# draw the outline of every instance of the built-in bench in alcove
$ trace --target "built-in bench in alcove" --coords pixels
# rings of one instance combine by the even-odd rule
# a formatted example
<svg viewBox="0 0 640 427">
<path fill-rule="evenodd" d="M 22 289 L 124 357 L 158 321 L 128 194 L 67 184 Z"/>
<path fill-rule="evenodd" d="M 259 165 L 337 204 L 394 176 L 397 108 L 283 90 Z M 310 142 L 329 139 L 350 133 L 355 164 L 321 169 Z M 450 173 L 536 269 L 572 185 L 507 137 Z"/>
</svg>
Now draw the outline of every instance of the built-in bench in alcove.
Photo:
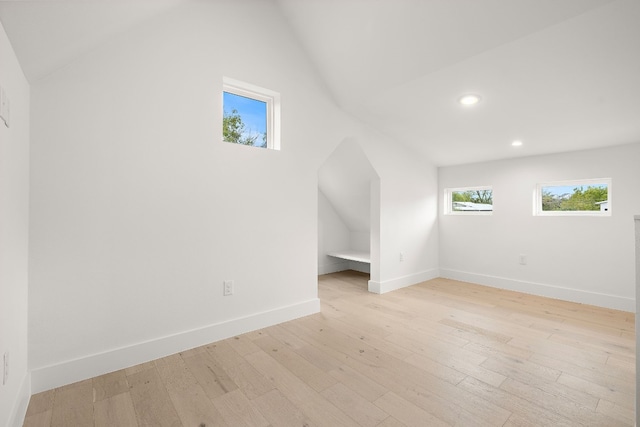
<svg viewBox="0 0 640 427">
<path fill-rule="evenodd" d="M 349 250 L 344 251 L 329 252 L 327 255 L 333 257 L 349 261 L 353 261 L 365 263 L 369 265 L 371 261 L 370 253 L 366 252 Z"/>
<path fill-rule="evenodd" d="M 318 274 L 320 275 L 346 270 L 354 270 L 370 274 L 371 280 L 376 281 L 379 269 L 377 265 L 379 257 L 375 256 L 379 248 L 379 177 L 361 146 L 353 140 L 347 139 L 337 146 L 318 171 Z"/>
</svg>

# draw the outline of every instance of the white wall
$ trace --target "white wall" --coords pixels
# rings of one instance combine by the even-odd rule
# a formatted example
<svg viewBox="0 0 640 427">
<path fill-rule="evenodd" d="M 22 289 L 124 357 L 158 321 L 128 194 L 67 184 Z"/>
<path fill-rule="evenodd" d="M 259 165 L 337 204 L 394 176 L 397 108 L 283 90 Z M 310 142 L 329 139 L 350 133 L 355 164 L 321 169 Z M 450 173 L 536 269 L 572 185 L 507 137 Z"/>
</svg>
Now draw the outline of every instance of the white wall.
<svg viewBox="0 0 640 427">
<path fill-rule="evenodd" d="M 372 236 L 372 270 L 378 265 L 379 271 L 372 271 L 368 289 L 374 292 L 382 293 L 438 277 L 439 273 L 437 211 L 437 169 L 421 156 L 407 149 L 402 145 L 371 129 L 365 127 L 358 136 L 358 141 L 363 141 L 362 147 L 380 179 L 372 183 L 376 189 L 372 190 L 372 206 L 380 206 L 379 210 L 372 209 L 373 215 L 379 215 L 378 219 L 372 218 L 371 230 Z M 399 253 L 404 253 L 404 260 L 400 262 Z M 373 200 L 374 195 L 379 195 L 379 200 Z M 381 259 L 374 263 L 376 255 Z"/>
<path fill-rule="evenodd" d="M 334 150 L 318 171 L 318 183 L 320 191 L 331 209 L 319 209 L 319 218 L 320 237 L 319 246 L 319 274 L 351 269 L 370 274 L 370 263 L 341 260 L 325 255 L 330 252 L 348 250 L 371 253 L 371 219 L 372 211 L 380 207 L 372 207 L 372 180 L 378 180 L 379 178 L 359 143 L 349 137 Z M 338 225 L 337 221 L 344 225 L 347 231 Z M 325 221 L 328 225 L 336 223 L 336 226 L 325 226 Z"/>
<path fill-rule="evenodd" d="M 35 392 L 99 374 L 260 327 L 317 311 L 318 169 L 345 137 L 359 142 L 381 177 L 372 200 L 371 246 L 378 264 L 371 273 L 373 291 L 384 292 L 437 276 L 436 169 L 388 139 L 355 122 L 334 106 L 274 5 L 259 1 L 190 2 L 96 49 L 32 86 L 31 218 L 30 231 L 29 359 Z M 282 97 L 282 151 L 268 151 L 221 143 L 221 88 L 223 75 L 278 91 Z M 235 295 L 222 297 L 222 281 L 235 279 Z M 246 22 L 241 33 L 234 30 L 239 18 Z M 397 259 L 401 249 L 406 255 L 403 264 Z"/>
<path fill-rule="evenodd" d="M 341 144 L 323 165 L 319 180 L 327 197 L 349 230 L 349 250 L 371 250 L 371 266 L 350 262 L 348 268 L 370 273 L 369 291 L 382 293 L 421 282 L 438 276 L 437 184 L 437 169 L 422 157 L 368 127 L 355 125 L 350 127 L 349 140 Z M 359 182 L 357 191 L 349 188 L 354 181 Z M 354 194 L 363 195 L 366 191 L 370 198 L 352 196 Z M 368 223 L 361 219 L 363 215 L 370 215 Z M 370 208 L 362 203 L 366 198 Z M 405 256 L 400 262 L 400 252 Z M 366 228 L 357 224 L 366 223 Z M 324 256 L 320 248 L 319 257 Z"/>
<path fill-rule="evenodd" d="M 349 249 L 370 254 L 371 250 L 371 234 L 370 229 L 366 231 L 349 231 Z M 371 270 L 370 263 L 367 263 L 355 261 L 348 261 L 348 269 L 358 271 L 365 273 L 370 273 Z M 368 200 L 370 205 L 370 200 Z"/>
<path fill-rule="evenodd" d="M 353 231 L 349 230 L 349 248 L 358 251 L 366 252 L 370 252 L 370 230 L 364 231 Z"/>
<path fill-rule="evenodd" d="M 18 425 L 24 416 L 30 395 L 30 379 L 27 368 L 27 313 L 28 291 L 28 233 L 29 211 L 29 84 L 24 76 L 2 25 L 0 23 L 0 84 L 4 89 L 10 101 L 10 128 L 5 127 L 4 122 L 0 121 L 0 425 Z M 2 386 L 2 359 L 5 352 L 9 352 L 9 376 L 6 384 Z"/>
<path fill-rule="evenodd" d="M 328 274 L 349 269 L 349 262 L 326 255 L 327 253 L 346 250 L 350 247 L 350 234 L 349 230 L 322 191 L 318 189 L 318 275 Z"/>
<path fill-rule="evenodd" d="M 442 276 L 546 296 L 630 311 L 635 311 L 633 236 L 633 215 L 640 212 L 640 201 L 638 197 L 640 144 L 610 148 L 441 168 L 439 172 L 440 222 L 440 267 Z M 612 177 L 612 215 L 608 217 L 541 217 L 532 215 L 533 194 L 536 183 L 552 181 Z M 444 188 L 476 186 L 493 185 L 494 211 L 492 216 L 459 216 L 442 214 Z M 519 254 L 527 255 L 527 265 L 519 265 Z"/>
<path fill-rule="evenodd" d="M 371 180 L 379 178 L 359 143 L 352 138 L 347 138 L 334 150 L 318 171 L 318 184 L 320 189 L 331 202 L 336 211 L 350 231 L 359 232 L 368 235 L 370 228 L 370 218 Z"/>
<path fill-rule="evenodd" d="M 365 252 L 370 252 L 370 232 L 356 231 L 358 232 L 350 231 L 334 208 L 332 204 L 321 190 L 318 190 L 318 275 L 327 274 L 347 270 L 354 270 L 366 273 L 370 273 L 370 264 L 366 263 L 345 260 L 333 257 L 327 255 L 327 253 L 349 250 L 355 250 Z"/>
<path fill-rule="evenodd" d="M 191 2 L 112 41 L 32 86 L 32 183 L 30 323 L 30 356 L 35 392 L 246 331 L 317 311 L 317 171 L 322 162 L 344 137 L 344 127 L 351 123 L 331 102 L 277 9 L 268 1 Z M 278 91 L 282 99 L 282 151 L 268 151 L 221 142 L 221 91 L 223 75 Z M 235 295 L 222 297 L 222 280 L 235 280 Z M 240 32 L 236 30 L 239 19 L 245 22 Z"/>
</svg>

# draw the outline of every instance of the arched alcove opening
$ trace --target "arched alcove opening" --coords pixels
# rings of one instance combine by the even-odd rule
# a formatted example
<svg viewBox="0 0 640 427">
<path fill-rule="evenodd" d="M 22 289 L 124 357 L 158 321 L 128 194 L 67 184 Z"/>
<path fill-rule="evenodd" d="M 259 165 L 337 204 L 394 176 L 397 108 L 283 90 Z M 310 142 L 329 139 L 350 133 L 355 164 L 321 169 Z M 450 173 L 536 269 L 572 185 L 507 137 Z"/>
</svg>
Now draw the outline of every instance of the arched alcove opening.
<svg viewBox="0 0 640 427">
<path fill-rule="evenodd" d="M 347 270 L 361 271 L 370 275 L 370 280 L 379 281 L 380 191 L 379 176 L 359 144 L 352 139 L 345 139 L 332 153 L 318 170 L 318 275 Z"/>
</svg>

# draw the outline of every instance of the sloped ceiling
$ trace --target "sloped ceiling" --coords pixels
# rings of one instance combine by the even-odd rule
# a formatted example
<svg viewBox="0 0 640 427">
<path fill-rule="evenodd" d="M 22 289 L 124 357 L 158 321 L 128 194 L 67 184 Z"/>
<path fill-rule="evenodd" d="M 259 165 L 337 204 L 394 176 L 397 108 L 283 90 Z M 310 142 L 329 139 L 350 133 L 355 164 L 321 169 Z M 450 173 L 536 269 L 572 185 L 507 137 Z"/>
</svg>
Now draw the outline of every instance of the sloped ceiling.
<svg viewBox="0 0 640 427">
<path fill-rule="evenodd" d="M 419 78 L 568 19 L 607 3 L 607 0 L 427 0 L 390 0 L 382 1 L 360 0 L 277 0 L 342 105 L 348 106 L 375 98 L 382 92 Z"/>
<path fill-rule="evenodd" d="M 358 0 L 277 0 L 341 106 L 354 115 L 421 154 L 438 166 L 629 143 L 640 142 L 640 13 L 640 2 L 636 0 L 386 0 L 380 1 Z M 465 108 L 456 102 L 465 93 L 481 94 L 483 100 L 473 108 Z M 516 138 L 524 143 L 516 149 L 510 145 Z"/>
<path fill-rule="evenodd" d="M 0 19 L 9 37 L 27 79 L 32 83 L 65 66 L 80 56 L 113 37 L 126 31 L 145 21 L 184 2 L 186 0 L 133 0 L 129 1 L 105 0 L 78 0 L 66 1 L 48 0 L 42 1 L 24 0 L 10 1 L 0 0 Z"/>
<path fill-rule="evenodd" d="M 639 0 L 273 0 L 291 25 L 292 36 L 299 40 L 338 104 L 348 112 L 438 166 L 640 142 L 640 5 Z M 94 0 L 0 1 L 0 18 L 26 75 L 32 84 L 102 43 L 184 3 L 203 0 Z M 473 108 L 464 108 L 456 102 L 461 95 L 470 92 L 482 95 L 482 101 Z M 510 143 L 519 138 L 524 145 L 515 149 Z"/>
</svg>

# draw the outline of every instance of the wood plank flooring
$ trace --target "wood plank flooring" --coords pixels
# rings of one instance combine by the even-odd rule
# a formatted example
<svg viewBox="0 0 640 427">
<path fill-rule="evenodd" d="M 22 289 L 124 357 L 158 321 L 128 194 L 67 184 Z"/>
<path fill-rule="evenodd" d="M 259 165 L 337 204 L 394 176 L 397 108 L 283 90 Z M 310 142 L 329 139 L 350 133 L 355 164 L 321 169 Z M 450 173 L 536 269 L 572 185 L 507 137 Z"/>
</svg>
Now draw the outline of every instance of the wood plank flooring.
<svg viewBox="0 0 640 427">
<path fill-rule="evenodd" d="M 439 278 L 383 295 L 367 293 L 367 275 L 349 271 L 319 277 L 320 313 L 194 349 L 148 363 L 34 395 L 28 409 L 24 426 L 170 426 L 201 427 L 224 426 L 587 426 L 634 426 L 635 340 L 634 314 L 559 301 Z"/>
</svg>

